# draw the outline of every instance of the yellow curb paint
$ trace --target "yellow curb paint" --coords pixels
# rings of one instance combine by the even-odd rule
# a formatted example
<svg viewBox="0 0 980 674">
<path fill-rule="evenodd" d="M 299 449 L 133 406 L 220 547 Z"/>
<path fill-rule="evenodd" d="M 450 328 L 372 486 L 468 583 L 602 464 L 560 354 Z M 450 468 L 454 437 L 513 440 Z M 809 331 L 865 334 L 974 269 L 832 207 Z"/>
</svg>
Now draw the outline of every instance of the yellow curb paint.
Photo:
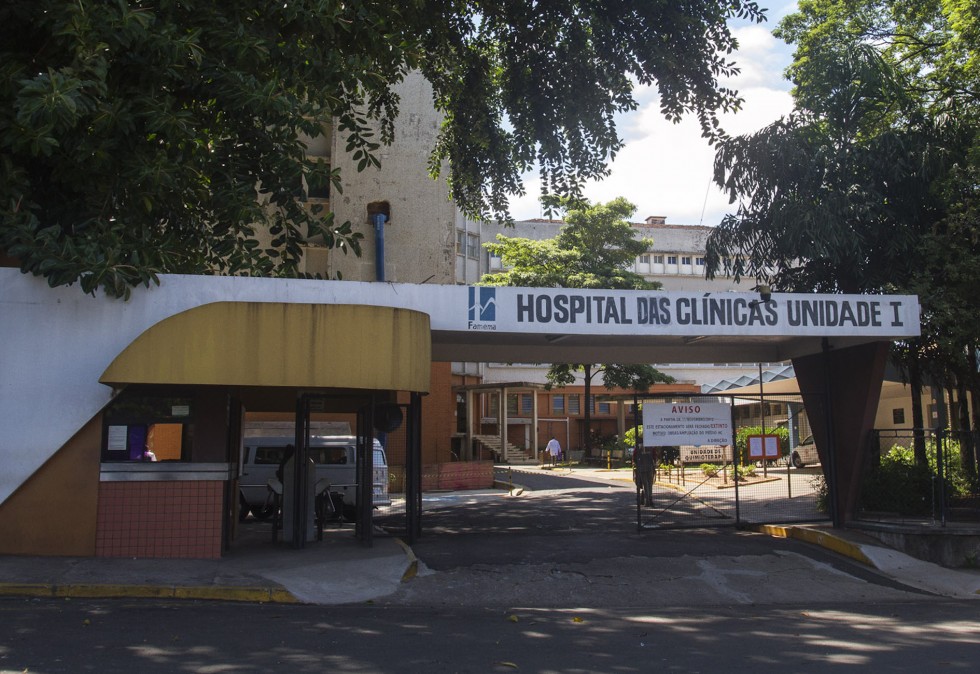
<svg viewBox="0 0 980 674">
<path fill-rule="evenodd" d="M 173 592 L 176 599 L 192 599 L 249 602 L 268 602 L 270 598 L 270 591 L 265 588 L 237 587 L 215 587 L 198 586 L 194 587 L 176 587 Z"/>
<path fill-rule="evenodd" d="M 55 588 L 48 584 L 32 584 L 26 583 L 22 584 L 14 583 L 4 583 L 0 585 L 0 596 L 23 596 L 46 597 L 51 597 L 55 596 Z"/>
<path fill-rule="evenodd" d="M 792 538 L 817 545 L 853 559 L 869 566 L 875 567 L 874 563 L 863 553 L 858 545 L 846 540 L 823 531 L 802 527 L 789 527 L 773 525 L 756 525 L 753 530 L 775 537 L 786 538 Z"/>
<path fill-rule="evenodd" d="M 416 560 L 411 562 L 401 578 L 401 582 L 407 582 L 417 576 L 418 568 L 418 561 Z"/>
<path fill-rule="evenodd" d="M 61 586 L 56 588 L 56 595 L 74 598 L 169 598 L 173 596 L 173 588 L 156 586 L 136 586 L 89 584 Z"/>
<path fill-rule="evenodd" d="M 844 555 L 869 566 L 875 566 L 873 562 L 863 553 L 858 545 L 828 533 L 800 527 L 794 527 L 792 531 L 793 538 L 810 542 Z"/>
<path fill-rule="evenodd" d="M 292 604 L 299 603 L 298 599 L 286 590 L 272 590 L 269 594 L 269 601 L 273 603 L 287 603 Z"/>
<path fill-rule="evenodd" d="M 755 529 L 761 533 L 764 533 L 774 537 L 785 538 L 790 538 L 790 528 L 784 526 L 770 525 L 758 525 Z"/>
<path fill-rule="evenodd" d="M 419 562 L 412 549 L 412 548 L 399 538 L 395 538 L 396 543 L 402 548 L 408 558 L 409 562 L 408 566 L 402 576 L 401 582 L 406 582 L 417 576 Z"/>
<path fill-rule="evenodd" d="M 295 596 L 283 589 L 252 588 L 248 587 L 183 587 L 88 584 L 62 585 L 18 583 L 1 583 L 0 588 L 0 596 L 71 598 L 102 598 L 106 599 L 121 598 L 138 598 L 155 599 L 166 598 L 216 600 L 261 603 L 299 603 Z"/>
</svg>

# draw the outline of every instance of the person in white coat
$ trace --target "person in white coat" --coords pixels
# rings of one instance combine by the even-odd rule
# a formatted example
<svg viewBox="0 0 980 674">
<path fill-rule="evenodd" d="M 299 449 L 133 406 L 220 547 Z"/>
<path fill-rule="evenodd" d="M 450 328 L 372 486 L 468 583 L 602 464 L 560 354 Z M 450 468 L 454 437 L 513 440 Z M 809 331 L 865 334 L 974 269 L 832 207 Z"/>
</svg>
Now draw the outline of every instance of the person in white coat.
<svg viewBox="0 0 980 674">
<path fill-rule="evenodd" d="M 557 465 L 561 459 L 562 450 L 560 444 L 553 435 L 547 444 L 546 450 L 551 459 L 551 465 Z"/>
</svg>

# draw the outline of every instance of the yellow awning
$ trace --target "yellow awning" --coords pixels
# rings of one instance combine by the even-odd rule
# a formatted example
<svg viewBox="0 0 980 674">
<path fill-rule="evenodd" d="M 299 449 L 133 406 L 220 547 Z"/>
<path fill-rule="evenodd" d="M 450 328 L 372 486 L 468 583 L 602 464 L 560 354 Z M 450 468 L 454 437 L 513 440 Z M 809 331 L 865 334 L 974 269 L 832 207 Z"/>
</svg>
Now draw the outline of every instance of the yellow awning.
<svg viewBox="0 0 980 674">
<path fill-rule="evenodd" d="M 112 385 L 143 383 L 157 384 L 226 385 L 313 388 L 346 388 L 427 392 L 430 384 L 431 342 L 429 315 L 417 311 L 376 306 L 238 302 L 219 302 L 193 308 L 170 317 L 149 328 L 116 357 L 100 378 L 101 383 Z"/>
</svg>

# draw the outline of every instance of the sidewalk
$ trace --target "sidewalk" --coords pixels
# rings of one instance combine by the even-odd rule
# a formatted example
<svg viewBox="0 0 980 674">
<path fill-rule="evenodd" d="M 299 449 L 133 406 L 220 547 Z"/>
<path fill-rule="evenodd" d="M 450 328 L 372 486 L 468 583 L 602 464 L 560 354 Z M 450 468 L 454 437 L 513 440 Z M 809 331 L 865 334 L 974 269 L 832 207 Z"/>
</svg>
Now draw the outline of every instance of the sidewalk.
<svg viewBox="0 0 980 674">
<path fill-rule="evenodd" d="M 417 562 L 410 548 L 395 538 L 375 536 L 372 547 L 366 547 L 355 538 L 350 528 L 325 530 L 323 541 L 312 541 L 303 549 L 295 549 L 286 544 L 267 541 L 267 527 L 257 527 L 255 538 L 238 544 L 220 560 L 36 557 L 0 556 L 0 596 L 198 599 L 247 602 L 300 603 L 327 605 L 364 602 L 392 593 L 402 580 L 413 575 Z"/>
</svg>

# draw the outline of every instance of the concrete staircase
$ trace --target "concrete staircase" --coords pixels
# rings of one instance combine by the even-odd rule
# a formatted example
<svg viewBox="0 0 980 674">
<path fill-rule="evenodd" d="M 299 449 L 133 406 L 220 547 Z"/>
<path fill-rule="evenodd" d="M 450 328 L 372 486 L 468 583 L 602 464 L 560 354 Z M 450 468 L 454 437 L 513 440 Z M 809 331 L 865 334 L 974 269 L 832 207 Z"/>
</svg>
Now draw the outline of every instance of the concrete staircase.
<svg viewBox="0 0 980 674">
<path fill-rule="evenodd" d="M 495 435 L 476 435 L 472 437 L 488 451 L 492 453 L 497 463 L 507 463 L 513 465 L 537 465 L 541 462 L 534 456 L 532 451 L 521 448 L 509 443 L 506 446 L 506 458 L 504 452 L 501 447 L 500 437 Z"/>
</svg>

